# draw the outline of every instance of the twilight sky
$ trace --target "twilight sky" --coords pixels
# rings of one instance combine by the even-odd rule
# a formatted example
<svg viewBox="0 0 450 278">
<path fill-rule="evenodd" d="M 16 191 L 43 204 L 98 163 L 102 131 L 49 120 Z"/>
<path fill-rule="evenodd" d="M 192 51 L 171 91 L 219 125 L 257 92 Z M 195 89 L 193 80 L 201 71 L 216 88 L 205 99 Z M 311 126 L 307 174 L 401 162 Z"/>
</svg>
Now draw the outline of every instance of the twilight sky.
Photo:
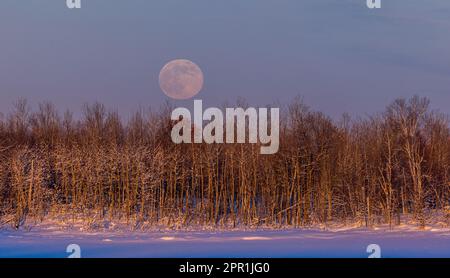
<svg viewBox="0 0 450 278">
<path fill-rule="evenodd" d="M 204 106 L 220 106 L 225 102 L 233 104 L 240 96 L 253 106 L 262 106 L 276 102 L 286 104 L 297 95 L 302 96 L 308 105 L 335 118 L 345 111 L 357 116 L 380 111 L 396 97 L 406 97 L 416 94 L 430 97 L 433 107 L 450 114 L 450 0 L 383 0 L 382 10 L 367 10 L 364 0 L 104 0 L 82 0 L 82 10 L 67 10 L 64 0 L 0 0 L 0 111 L 6 114 L 17 97 L 25 97 L 33 105 L 49 99 L 61 110 L 69 109 L 79 111 L 83 103 L 98 101 L 126 116 L 140 107 L 157 107 L 169 98 L 158 87 L 158 73 L 165 63 L 174 59 L 189 59 L 199 65 L 204 74 L 204 88 L 196 97 L 204 100 Z M 177 106 L 192 104 L 192 100 L 172 102 Z"/>
</svg>

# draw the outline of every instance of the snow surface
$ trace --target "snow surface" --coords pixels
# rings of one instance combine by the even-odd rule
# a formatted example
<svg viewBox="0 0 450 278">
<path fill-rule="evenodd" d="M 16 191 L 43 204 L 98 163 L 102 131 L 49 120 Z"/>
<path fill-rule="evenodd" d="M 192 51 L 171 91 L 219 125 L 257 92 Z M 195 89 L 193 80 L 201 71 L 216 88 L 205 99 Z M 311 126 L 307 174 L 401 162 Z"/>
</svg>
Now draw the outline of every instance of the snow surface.
<svg viewBox="0 0 450 278">
<path fill-rule="evenodd" d="M 128 231 L 121 229 L 113 229 L 93 231 L 74 227 L 70 229 L 64 229 L 52 222 L 45 222 L 18 231 L 7 228 L 0 229 L 0 257 L 69 257 L 66 248 L 69 244 L 78 244 L 81 248 L 81 257 L 186 257 L 190 258 L 201 257 L 226 257 L 235 258 L 258 257 L 264 258 L 279 257 L 366 257 L 371 255 L 365 251 L 369 244 L 378 244 L 381 248 L 381 257 L 450 257 L 450 229 L 446 227 L 428 227 L 424 230 L 419 230 L 415 225 L 405 225 L 395 226 L 392 231 L 387 227 L 381 227 L 369 229 L 363 228 L 304 229 L 270 230 L 266 229 L 249 231 L 244 230 L 222 231 L 174 231 L 170 230 L 150 231 Z"/>
</svg>

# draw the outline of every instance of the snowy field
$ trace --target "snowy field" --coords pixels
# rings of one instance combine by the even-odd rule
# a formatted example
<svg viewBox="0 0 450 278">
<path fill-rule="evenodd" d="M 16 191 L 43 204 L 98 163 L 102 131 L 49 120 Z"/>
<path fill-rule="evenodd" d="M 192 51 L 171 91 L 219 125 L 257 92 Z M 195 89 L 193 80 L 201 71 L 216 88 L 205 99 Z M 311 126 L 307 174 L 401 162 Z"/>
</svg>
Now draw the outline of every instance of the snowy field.
<svg viewBox="0 0 450 278">
<path fill-rule="evenodd" d="M 94 232 L 81 229 L 73 229 L 67 230 L 49 223 L 38 225 L 17 231 L 7 228 L 0 229 L 0 257 L 50 257 L 63 258 L 71 255 L 66 252 L 66 247 L 70 244 L 78 244 L 81 249 L 81 257 L 160 257 L 236 257 L 240 258 L 251 257 L 367 257 L 371 254 L 366 251 L 368 244 L 378 244 L 381 249 L 381 257 L 450 257 L 450 229 L 443 227 L 428 227 L 420 232 L 416 226 L 408 225 L 396 226 L 393 230 L 383 227 L 371 229 L 354 228 L 316 229 L 263 230 L 251 231 L 238 230 L 234 231 L 121 231 L 109 231 Z"/>
</svg>

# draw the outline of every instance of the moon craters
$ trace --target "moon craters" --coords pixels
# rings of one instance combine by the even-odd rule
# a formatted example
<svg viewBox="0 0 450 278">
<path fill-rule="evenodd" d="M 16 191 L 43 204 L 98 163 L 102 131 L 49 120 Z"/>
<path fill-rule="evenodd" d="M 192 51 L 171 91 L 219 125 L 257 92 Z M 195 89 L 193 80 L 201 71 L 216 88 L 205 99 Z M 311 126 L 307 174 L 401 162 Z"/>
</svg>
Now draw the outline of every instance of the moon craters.
<svg viewBox="0 0 450 278">
<path fill-rule="evenodd" d="M 166 95 L 174 99 L 189 99 L 199 93 L 203 85 L 203 74 L 200 68 L 194 63 L 185 59 L 179 59 L 168 62 L 161 70 L 159 76 L 159 83 L 162 90 Z"/>
</svg>

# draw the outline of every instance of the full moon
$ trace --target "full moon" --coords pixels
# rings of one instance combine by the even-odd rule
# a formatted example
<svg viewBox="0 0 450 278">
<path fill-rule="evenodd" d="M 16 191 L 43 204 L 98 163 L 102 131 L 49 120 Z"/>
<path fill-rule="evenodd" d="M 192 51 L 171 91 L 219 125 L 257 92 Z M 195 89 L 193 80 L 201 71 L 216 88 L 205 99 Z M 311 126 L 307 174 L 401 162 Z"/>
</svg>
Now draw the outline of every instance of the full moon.
<svg viewBox="0 0 450 278">
<path fill-rule="evenodd" d="M 161 70 L 159 76 L 159 85 L 163 92 L 168 96 L 174 99 L 188 99 L 199 93 L 203 85 L 203 74 L 200 68 L 194 63 L 188 60 L 182 59 L 176 59 L 178 60 L 173 60 L 166 64 Z"/>
</svg>

